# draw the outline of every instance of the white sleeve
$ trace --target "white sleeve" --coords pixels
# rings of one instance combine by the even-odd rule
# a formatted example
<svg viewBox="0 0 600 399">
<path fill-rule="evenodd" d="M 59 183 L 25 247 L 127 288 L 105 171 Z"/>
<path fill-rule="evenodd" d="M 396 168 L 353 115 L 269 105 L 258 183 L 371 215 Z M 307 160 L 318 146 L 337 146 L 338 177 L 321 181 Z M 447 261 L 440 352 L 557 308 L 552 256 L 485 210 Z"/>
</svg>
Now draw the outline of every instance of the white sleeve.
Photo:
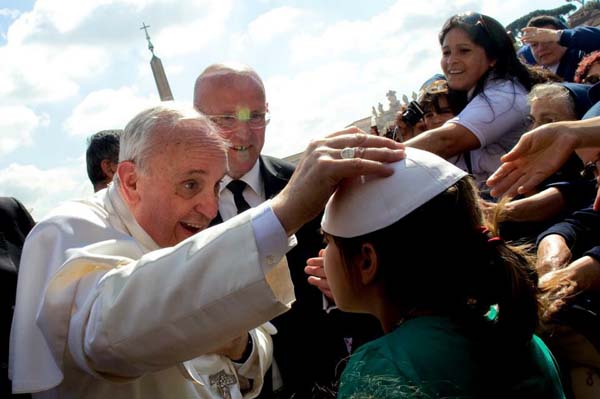
<svg viewBox="0 0 600 399">
<path fill-rule="evenodd" d="M 244 363 L 240 365 L 235 364 L 239 380 L 245 378 L 252 381 L 252 388 L 243 393 L 245 398 L 250 398 L 255 397 L 261 392 L 264 381 L 264 376 L 272 362 L 273 347 L 271 335 L 277 331 L 270 323 L 266 323 L 261 326 L 250 331 L 253 343 L 253 348 L 249 359 Z"/>
<path fill-rule="evenodd" d="M 458 115 L 446 122 L 460 125 L 466 128 L 476 136 L 482 148 L 498 141 L 506 134 L 515 131 L 521 132 L 528 113 L 526 94 L 522 86 L 514 84 L 510 81 L 500 81 L 485 88 L 484 93 L 480 93 L 474 97 Z"/>
<path fill-rule="evenodd" d="M 125 250 L 116 252 L 128 253 L 131 257 L 113 255 L 115 245 L 124 247 L 128 244 L 108 241 L 72 251 L 71 257 L 51 279 L 48 285 L 37 322 L 47 341 L 54 345 L 60 341 L 68 326 L 68 348 L 75 362 L 87 372 L 100 376 L 136 377 L 150 371 L 156 371 L 212 351 L 242 334 L 286 311 L 294 300 L 293 288 L 284 254 L 290 249 L 287 237 L 267 203 L 253 212 L 247 212 L 195 235 L 174 247 L 153 251 L 137 259 Z M 260 230 L 260 236 L 270 241 L 260 248 L 255 238 L 255 229 Z M 74 298 L 66 303 L 70 296 L 65 289 L 74 290 Z M 97 254 L 110 252 L 111 256 Z"/>
</svg>

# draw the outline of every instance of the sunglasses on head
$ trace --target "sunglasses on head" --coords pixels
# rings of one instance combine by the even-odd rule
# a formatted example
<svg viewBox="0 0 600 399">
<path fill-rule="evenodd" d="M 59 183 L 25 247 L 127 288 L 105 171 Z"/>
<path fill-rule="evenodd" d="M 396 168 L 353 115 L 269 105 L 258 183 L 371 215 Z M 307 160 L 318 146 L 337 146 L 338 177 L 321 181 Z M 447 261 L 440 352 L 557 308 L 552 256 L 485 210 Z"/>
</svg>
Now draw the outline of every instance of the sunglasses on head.
<svg viewBox="0 0 600 399">
<path fill-rule="evenodd" d="M 480 26 L 489 37 L 490 32 L 485 21 L 482 14 L 474 12 L 470 12 L 459 15 L 459 19 L 466 24 L 474 26 Z"/>
</svg>

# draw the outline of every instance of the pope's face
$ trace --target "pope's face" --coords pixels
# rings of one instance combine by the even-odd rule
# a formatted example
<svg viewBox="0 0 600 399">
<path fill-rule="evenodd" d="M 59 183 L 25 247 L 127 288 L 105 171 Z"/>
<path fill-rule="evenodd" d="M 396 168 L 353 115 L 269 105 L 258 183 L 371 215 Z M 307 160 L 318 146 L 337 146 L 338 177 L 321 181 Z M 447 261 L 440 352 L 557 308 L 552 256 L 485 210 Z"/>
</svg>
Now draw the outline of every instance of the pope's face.
<svg viewBox="0 0 600 399">
<path fill-rule="evenodd" d="M 252 76 L 232 74 L 217 75 L 205 78 L 201 87 L 195 94 L 195 107 L 200 111 L 210 117 L 218 126 L 221 116 L 227 116 L 236 117 L 240 115 L 246 115 L 250 117 L 257 115 L 264 115 L 267 110 L 264 89 L 258 80 Z M 229 143 L 228 155 L 229 165 L 228 175 L 237 180 L 249 171 L 257 161 L 264 144 L 265 132 L 265 125 L 255 127 L 251 122 L 239 120 L 232 126 L 220 126 L 221 134 Z"/>
<path fill-rule="evenodd" d="M 154 143 L 159 150 L 154 151 L 148 158 L 144 170 L 139 172 L 136 184 L 136 190 L 139 194 L 139 200 L 133 207 L 134 216 L 140 225 L 153 239 L 161 247 L 173 246 L 207 227 L 218 211 L 218 194 L 219 184 L 226 171 L 226 154 L 218 136 L 209 137 L 198 133 L 198 122 L 185 122 L 179 129 L 176 138 L 160 138 Z"/>
</svg>

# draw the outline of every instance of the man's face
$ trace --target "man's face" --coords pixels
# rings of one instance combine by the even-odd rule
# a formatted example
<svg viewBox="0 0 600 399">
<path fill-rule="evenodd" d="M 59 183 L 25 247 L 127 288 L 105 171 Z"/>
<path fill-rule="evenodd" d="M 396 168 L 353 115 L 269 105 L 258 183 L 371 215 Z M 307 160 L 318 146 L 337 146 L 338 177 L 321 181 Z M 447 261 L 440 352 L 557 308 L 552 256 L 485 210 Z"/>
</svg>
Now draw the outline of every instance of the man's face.
<svg viewBox="0 0 600 399">
<path fill-rule="evenodd" d="M 577 119 L 567 102 L 549 97 L 540 97 L 531 102 L 530 112 L 531 130 L 545 124 L 561 121 L 572 120 Z"/>
<path fill-rule="evenodd" d="M 254 77 L 229 73 L 228 74 L 214 75 L 205 78 L 196 90 L 194 107 L 208 116 L 219 125 L 219 119 L 213 116 L 244 116 L 250 117 L 263 114 L 267 111 L 267 106 L 263 87 Z M 228 127 L 220 126 L 221 134 L 229 143 L 228 157 L 229 161 L 229 175 L 234 179 L 238 179 L 248 172 L 256 163 L 264 144 L 265 125 L 257 128 L 245 121 L 237 121 L 234 126 Z"/>
<path fill-rule="evenodd" d="M 556 42 L 532 42 L 530 46 L 537 63 L 544 66 L 549 66 L 553 65 L 558 64 L 563 56 L 567 49 L 567 48 L 560 45 Z M 555 26 L 549 25 L 545 26 L 540 27 L 546 29 L 556 30 Z"/>
<path fill-rule="evenodd" d="M 136 184 L 136 189 L 139 195 L 139 201 L 133 205 L 133 214 L 140 225 L 153 239 L 161 247 L 173 246 L 207 227 L 218 211 L 218 194 L 219 184 L 226 171 L 227 160 L 223 147 L 219 147 L 218 137 L 208 137 L 198 133 L 198 122 L 189 121 L 180 126 L 176 138 L 158 138 L 154 144 L 157 149 L 148 157 L 144 171 L 139 172 Z"/>
</svg>

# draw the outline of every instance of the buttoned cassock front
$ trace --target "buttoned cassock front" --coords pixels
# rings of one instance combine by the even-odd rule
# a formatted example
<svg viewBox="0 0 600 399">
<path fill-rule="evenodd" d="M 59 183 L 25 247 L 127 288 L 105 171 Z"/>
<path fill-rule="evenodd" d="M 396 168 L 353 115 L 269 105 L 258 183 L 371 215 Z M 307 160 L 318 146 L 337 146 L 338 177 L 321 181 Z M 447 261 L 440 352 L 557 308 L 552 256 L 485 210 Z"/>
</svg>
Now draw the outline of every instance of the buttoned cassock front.
<svg viewBox="0 0 600 399">
<path fill-rule="evenodd" d="M 11 336 L 11 370 L 14 392 L 44 392 L 38 397 L 61 398 L 205 398 L 207 389 L 189 379 L 196 371 L 194 358 L 212 351 L 288 309 L 294 300 L 293 289 L 284 255 L 292 246 L 267 202 L 222 224 L 199 233 L 173 247 L 160 249 L 137 223 L 121 198 L 115 183 L 87 201 L 70 202 L 60 207 L 34 228 L 25 243 L 20 269 L 15 314 Z M 269 333 L 263 327 L 251 331 L 255 349 L 249 361 L 240 366 L 220 357 L 230 367 L 236 366 L 238 375 L 254 379 L 256 393 L 272 357 Z"/>
</svg>

